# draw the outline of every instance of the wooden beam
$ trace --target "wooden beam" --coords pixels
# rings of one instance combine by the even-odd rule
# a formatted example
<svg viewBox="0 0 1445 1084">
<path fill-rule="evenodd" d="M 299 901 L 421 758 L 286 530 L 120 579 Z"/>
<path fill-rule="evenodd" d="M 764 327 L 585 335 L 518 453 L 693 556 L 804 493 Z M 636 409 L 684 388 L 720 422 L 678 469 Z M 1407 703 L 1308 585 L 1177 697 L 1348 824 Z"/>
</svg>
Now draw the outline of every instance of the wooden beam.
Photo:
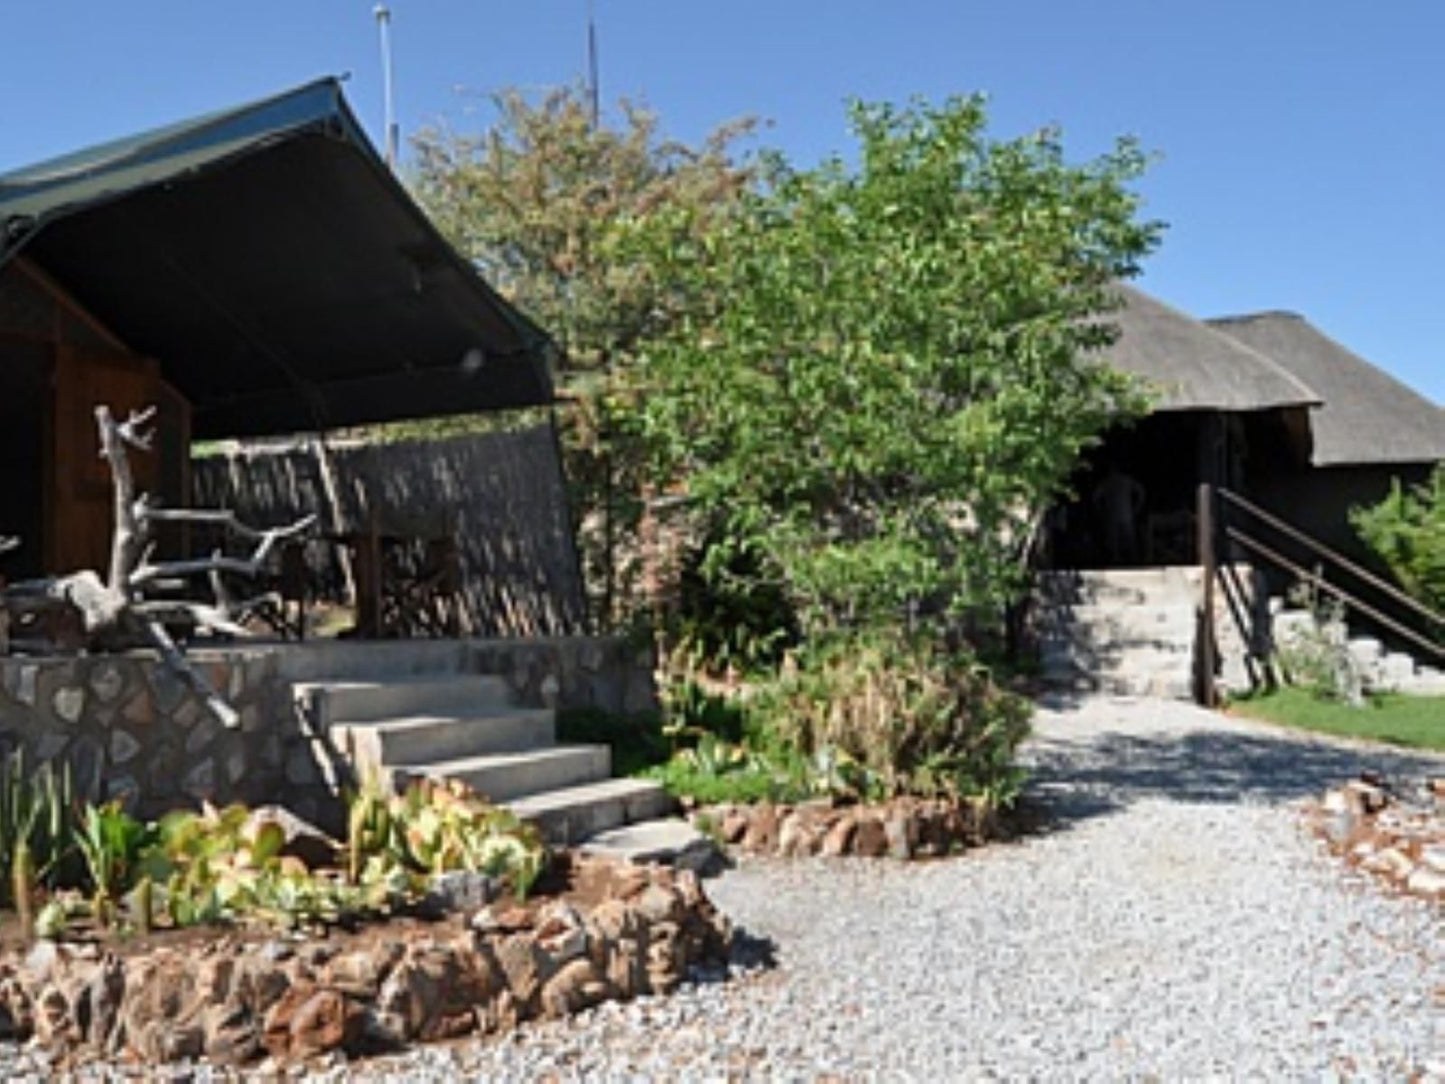
<svg viewBox="0 0 1445 1084">
<path fill-rule="evenodd" d="M 130 353 L 129 347 L 104 324 L 94 316 L 48 273 L 23 254 L 15 258 L 13 265 L 49 294 L 59 306 L 84 323 L 110 346 L 119 351 Z"/>
</svg>

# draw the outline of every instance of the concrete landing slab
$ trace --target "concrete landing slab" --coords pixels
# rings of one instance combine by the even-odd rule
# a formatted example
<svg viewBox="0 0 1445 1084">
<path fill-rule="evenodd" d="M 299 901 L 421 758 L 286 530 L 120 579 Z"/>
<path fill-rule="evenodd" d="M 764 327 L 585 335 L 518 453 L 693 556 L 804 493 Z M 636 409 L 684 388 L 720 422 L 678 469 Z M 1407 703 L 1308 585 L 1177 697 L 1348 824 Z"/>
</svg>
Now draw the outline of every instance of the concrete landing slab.
<svg viewBox="0 0 1445 1084">
<path fill-rule="evenodd" d="M 721 851 L 712 839 L 684 820 L 676 817 L 644 821 L 608 830 L 594 836 L 580 846 L 581 852 L 638 864 L 656 863 L 703 873 L 716 866 L 722 859 Z"/>
</svg>

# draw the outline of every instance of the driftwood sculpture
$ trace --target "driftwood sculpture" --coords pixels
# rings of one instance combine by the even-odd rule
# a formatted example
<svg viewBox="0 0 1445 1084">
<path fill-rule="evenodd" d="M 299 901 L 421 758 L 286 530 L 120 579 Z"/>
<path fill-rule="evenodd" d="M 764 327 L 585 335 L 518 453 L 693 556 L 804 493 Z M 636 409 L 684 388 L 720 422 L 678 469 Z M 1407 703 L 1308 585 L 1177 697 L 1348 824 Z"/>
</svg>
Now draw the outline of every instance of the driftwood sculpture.
<svg viewBox="0 0 1445 1084">
<path fill-rule="evenodd" d="M 102 456 L 108 463 L 113 483 L 114 523 L 108 574 L 104 577 L 90 569 L 55 578 L 17 583 L 4 592 L 5 601 L 16 611 L 64 605 L 79 615 L 87 646 L 101 651 L 151 645 L 183 678 L 217 718 L 227 726 L 237 726 L 238 715 L 186 660 L 169 631 L 174 627 L 240 637 L 250 635 L 243 623 L 248 614 L 273 596 L 267 595 L 240 601 L 233 600 L 222 581 L 223 572 L 252 578 L 261 572 L 276 544 L 306 530 L 316 519 L 310 515 L 286 527 L 259 530 L 242 523 L 230 511 L 166 509 L 153 504 L 145 494 L 136 494 L 127 448 L 150 451 L 153 432 L 146 428 L 155 411 L 132 412 L 124 422 L 116 422 L 106 405 L 95 408 Z M 248 557 L 232 557 L 216 551 L 206 558 L 154 562 L 152 528 L 163 523 L 206 525 L 227 531 L 254 544 Z M 186 588 L 192 576 L 207 575 L 215 600 L 209 603 L 161 596 L 166 592 Z"/>
</svg>

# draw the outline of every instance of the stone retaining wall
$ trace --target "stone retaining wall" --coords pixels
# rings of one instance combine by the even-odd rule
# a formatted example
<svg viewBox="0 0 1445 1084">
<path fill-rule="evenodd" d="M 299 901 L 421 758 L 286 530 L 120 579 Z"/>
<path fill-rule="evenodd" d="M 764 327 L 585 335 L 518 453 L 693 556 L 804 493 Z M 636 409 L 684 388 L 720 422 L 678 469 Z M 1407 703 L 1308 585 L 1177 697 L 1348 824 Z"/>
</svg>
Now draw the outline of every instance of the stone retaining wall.
<svg viewBox="0 0 1445 1084">
<path fill-rule="evenodd" d="M 827 801 L 794 805 L 720 805 L 704 807 L 690 814 L 694 824 L 725 842 L 752 853 L 797 857 L 810 855 L 910 858 L 945 855 L 968 846 L 977 846 L 1002 833 L 1006 827 L 996 813 L 982 802 L 967 800 L 918 799 L 903 797 L 879 804 L 836 806 Z"/>
<path fill-rule="evenodd" d="M 530 1018 L 561 1018 L 606 1000 L 672 993 L 693 966 L 725 963 L 731 931 L 704 894 L 695 874 L 658 867 L 618 868 L 601 900 L 582 908 L 561 898 L 534 909 L 482 909 L 469 923 L 396 921 L 347 935 L 304 942 L 223 937 L 203 946 L 155 944 L 118 953 L 89 944 L 38 942 L 32 949 L 0 955 L 0 1038 L 35 1041 L 75 1063 L 122 1055 L 154 1064 L 204 1056 L 216 1063 L 243 1064 L 268 1056 L 285 1063 L 339 1050 L 350 1055 L 382 1052 L 412 1042 L 505 1031 Z"/>
<path fill-rule="evenodd" d="M 538 639 L 375 642 L 327 641 L 201 649 L 190 653 L 191 661 L 240 713 L 239 728 L 225 729 L 178 676 L 152 653 L 0 658 L 0 753 L 22 749 L 28 763 L 68 763 L 78 793 L 92 800 L 123 798 L 145 818 L 201 802 L 283 803 L 306 818 L 334 824 L 338 770 L 346 771 L 324 734 L 314 734 L 296 706 L 292 684 L 329 678 L 377 680 L 378 675 L 498 674 L 508 681 L 516 705 L 539 707 L 595 707 L 619 714 L 655 707 L 650 654 L 613 638 L 560 637 Z"/>
</svg>

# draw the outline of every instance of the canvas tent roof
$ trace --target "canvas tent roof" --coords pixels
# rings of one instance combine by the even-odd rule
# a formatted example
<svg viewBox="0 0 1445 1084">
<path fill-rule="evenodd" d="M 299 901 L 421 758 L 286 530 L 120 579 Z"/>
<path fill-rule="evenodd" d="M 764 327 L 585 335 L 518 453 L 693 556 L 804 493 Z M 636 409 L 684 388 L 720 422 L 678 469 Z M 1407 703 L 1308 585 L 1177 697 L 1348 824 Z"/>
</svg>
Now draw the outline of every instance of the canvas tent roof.
<svg viewBox="0 0 1445 1084">
<path fill-rule="evenodd" d="M 1321 401 L 1315 390 L 1262 353 L 1130 286 L 1118 284 L 1124 306 L 1107 317 L 1120 328 L 1119 338 L 1103 352 L 1102 359 L 1115 367 L 1145 379 L 1154 391 L 1156 411 L 1210 410 L 1251 411 L 1284 407 L 1306 407 Z"/>
<path fill-rule="evenodd" d="M 260 435 L 432 415 L 543 404 L 551 399 L 547 336 L 496 293 L 449 247 L 378 156 L 345 102 L 337 80 L 323 79 L 262 101 L 161 128 L 0 175 L 0 266 L 23 252 L 136 351 L 158 359 L 164 377 L 191 401 L 196 437 Z"/>
<path fill-rule="evenodd" d="M 1319 393 L 1323 404 L 1311 413 L 1313 440 L 1312 462 L 1317 466 L 1381 463 L 1429 463 L 1445 459 L 1445 411 L 1319 331 L 1302 317 L 1284 311 L 1211 319 L 1209 326 L 1269 357 Z"/>
</svg>

